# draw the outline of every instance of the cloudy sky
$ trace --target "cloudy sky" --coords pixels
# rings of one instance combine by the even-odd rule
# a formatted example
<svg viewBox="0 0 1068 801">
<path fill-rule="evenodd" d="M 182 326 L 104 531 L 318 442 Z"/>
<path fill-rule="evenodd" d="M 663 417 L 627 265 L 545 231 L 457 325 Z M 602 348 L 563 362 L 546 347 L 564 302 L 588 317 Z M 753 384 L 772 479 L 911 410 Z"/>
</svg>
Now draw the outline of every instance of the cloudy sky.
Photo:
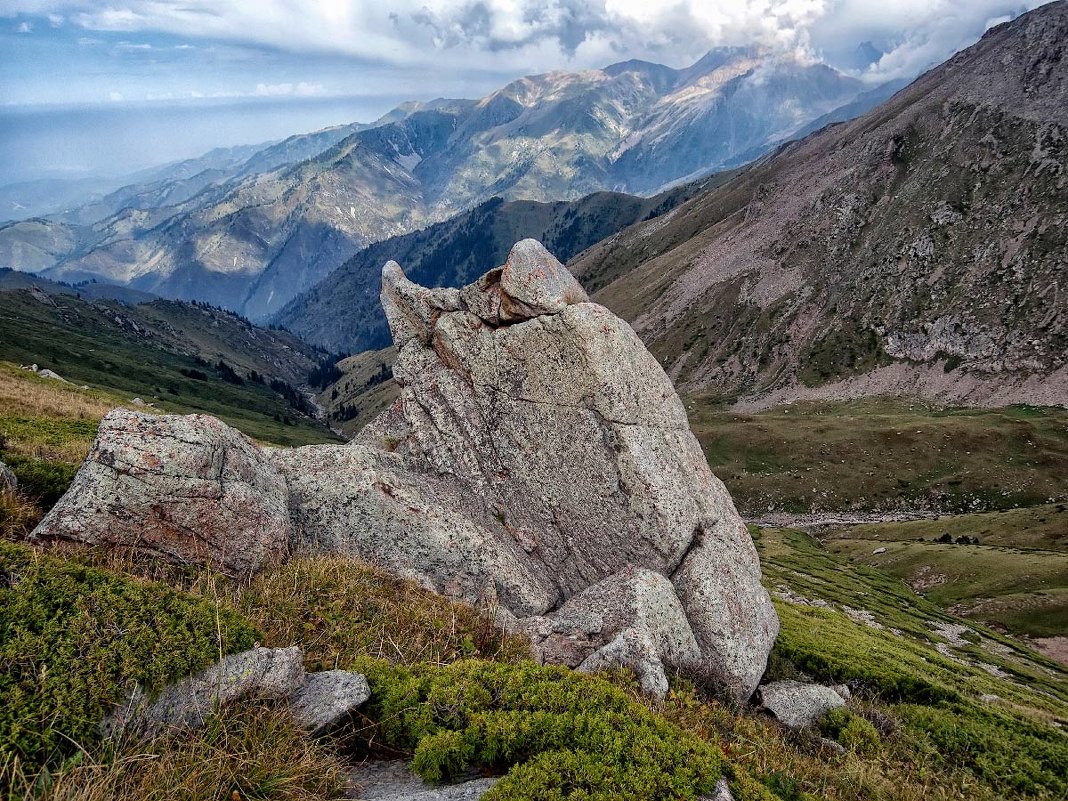
<svg viewBox="0 0 1068 801">
<path fill-rule="evenodd" d="M 0 179 L 52 172 L 113 171 L 192 155 L 211 146 L 260 141 L 336 123 L 371 119 L 404 99 L 481 95 L 520 75 L 551 70 L 596 67 L 635 57 L 683 67 L 718 45 L 755 44 L 837 66 L 873 82 L 913 76 L 974 41 L 990 26 L 1043 3 L 1038 0 L 497 0 L 0 0 L 0 162 L 13 164 Z"/>
</svg>

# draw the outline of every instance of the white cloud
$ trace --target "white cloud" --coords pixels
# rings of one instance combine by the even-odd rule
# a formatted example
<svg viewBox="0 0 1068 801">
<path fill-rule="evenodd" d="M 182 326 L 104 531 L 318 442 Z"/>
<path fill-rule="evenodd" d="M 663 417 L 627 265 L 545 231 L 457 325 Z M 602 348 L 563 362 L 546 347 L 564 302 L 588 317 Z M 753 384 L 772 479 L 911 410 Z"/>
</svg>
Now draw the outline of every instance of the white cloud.
<svg viewBox="0 0 1068 801">
<path fill-rule="evenodd" d="M 703 0 L 347 0 L 320 0 L 314 3 L 289 0 L 109 0 L 6 0 L 7 14 L 60 14 L 88 30 L 135 33 L 164 32 L 190 39 L 220 40 L 298 53 L 338 54 L 360 60 L 435 71 L 460 70 L 519 74 L 558 68 L 594 67 L 627 58 L 645 58 L 682 67 L 715 46 L 758 44 L 784 52 L 833 59 L 869 40 L 885 55 L 867 77 L 874 79 L 917 73 L 977 39 L 991 20 L 1014 15 L 1042 4 L 1043 0 Z"/>
<path fill-rule="evenodd" d="M 251 95 L 259 97 L 280 97 L 284 96 L 305 97 L 325 96 L 327 90 L 319 83 L 300 82 L 296 83 L 285 82 L 283 83 L 270 84 L 258 83 Z"/>
<path fill-rule="evenodd" d="M 27 34 L 32 33 L 33 28 L 31 23 L 23 21 L 16 28 L 16 32 L 20 34 Z"/>
<path fill-rule="evenodd" d="M 108 93 L 108 100 L 112 102 L 122 102 L 124 99 L 124 95 L 121 93 L 116 91 L 112 91 Z"/>
</svg>

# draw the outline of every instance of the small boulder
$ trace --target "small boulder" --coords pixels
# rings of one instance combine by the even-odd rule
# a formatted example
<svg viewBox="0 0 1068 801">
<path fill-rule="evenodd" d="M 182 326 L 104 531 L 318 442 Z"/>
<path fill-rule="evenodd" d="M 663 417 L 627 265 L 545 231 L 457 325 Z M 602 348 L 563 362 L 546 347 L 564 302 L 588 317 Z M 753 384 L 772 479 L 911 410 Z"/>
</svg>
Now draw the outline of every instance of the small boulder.
<svg viewBox="0 0 1068 801">
<path fill-rule="evenodd" d="M 506 322 L 515 322 L 546 314 L 557 314 L 569 305 L 588 302 L 588 296 L 576 279 L 564 267 L 541 243 L 533 239 L 524 239 L 514 245 L 500 274 L 500 318 Z"/>
<path fill-rule="evenodd" d="M 735 801 L 726 778 L 722 778 L 717 781 L 710 795 L 700 797 L 699 801 Z"/>
<path fill-rule="evenodd" d="M 253 571 L 288 553 L 291 528 L 286 481 L 254 442 L 215 418 L 204 416 L 160 416 L 116 408 L 102 419 L 96 440 L 70 488 L 31 535 L 37 541 L 61 540 L 132 548 L 175 561 L 198 561 L 238 573 Z"/>
<path fill-rule="evenodd" d="M 130 735 L 151 738 L 171 728 L 190 730 L 202 727 L 216 707 L 245 698 L 254 697 L 273 700 L 287 699 L 301 687 L 305 678 L 302 655 L 298 647 L 276 649 L 258 648 L 228 656 L 195 676 L 184 679 L 168 687 L 152 702 L 141 691 L 135 691 L 119 709 L 103 722 L 102 729 L 106 736 Z"/>
<path fill-rule="evenodd" d="M 131 399 L 130 403 L 136 406 L 143 407 L 147 404 L 140 397 L 136 397 Z"/>
<path fill-rule="evenodd" d="M 0 461 L 0 491 L 13 491 L 17 489 L 18 481 L 14 473 L 7 465 Z"/>
<path fill-rule="evenodd" d="M 783 680 L 760 686 L 759 693 L 763 707 L 785 726 L 792 729 L 800 729 L 814 724 L 833 709 L 845 706 L 845 700 L 834 690 L 823 685 L 807 684 L 790 680 Z"/>
<path fill-rule="evenodd" d="M 879 555 L 884 553 L 888 550 L 884 547 L 880 547 L 875 549 L 872 552 L 873 555 Z"/>
<path fill-rule="evenodd" d="M 367 701 L 371 694 L 367 680 L 363 675 L 342 670 L 331 670 L 308 675 L 303 684 L 290 699 L 290 712 L 295 722 L 310 732 L 312 736 L 322 736 L 333 730 L 347 719 L 349 715 Z"/>
<path fill-rule="evenodd" d="M 664 698 L 668 689 L 667 667 L 692 666 L 701 660 L 701 651 L 670 580 L 661 573 L 629 566 L 573 597 L 549 616 L 521 620 L 521 627 L 530 635 L 538 661 L 569 666 L 591 673 L 615 665 L 624 665 L 635 672 L 644 691 L 656 698 Z"/>
<path fill-rule="evenodd" d="M 60 381 L 60 382 L 67 383 L 66 379 L 62 378 L 58 373 L 46 368 L 37 371 L 37 375 L 43 378 Z"/>
<path fill-rule="evenodd" d="M 484 796 L 498 780 L 494 778 L 480 778 L 452 785 L 432 786 L 423 781 L 403 760 L 367 761 L 351 774 L 351 782 L 355 785 L 352 795 L 365 801 L 476 801 Z"/>
</svg>

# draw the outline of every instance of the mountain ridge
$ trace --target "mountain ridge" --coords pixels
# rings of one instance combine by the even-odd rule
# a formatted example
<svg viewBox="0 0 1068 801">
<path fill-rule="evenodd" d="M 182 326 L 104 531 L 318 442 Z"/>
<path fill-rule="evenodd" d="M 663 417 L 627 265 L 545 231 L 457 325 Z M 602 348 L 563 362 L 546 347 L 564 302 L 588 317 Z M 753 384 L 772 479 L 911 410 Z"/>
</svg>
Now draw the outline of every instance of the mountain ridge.
<svg viewBox="0 0 1068 801">
<path fill-rule="evenodd" d="M 262 321 L 369 243 L 436 223 L 498 195 L 510 200 L 567 200 L 603 190 L 650 194 L 681 179 L 760 152 L 812 119 L 853 102 L 867 88 L 859 81 L 825 67 L 770 56 L 750 48 L 716 51 L 683 70 L 627 61 L 605 69 L 521 77 L 477 101 L 440 100 L 398 108 L 370 126 L 355 126 L 315 155 L 263 172 L 191 176 L 192 184 L 148 188 L 126 193 L 134 198 L 108 218 L 80 227 L 69 221 L 29 221 L 0 229 L 0 263 L 42 271 L 59 280 L 76 281 L 94 277 L 177 298 L 208 300 Z M 172 191 L 177 203 L 154 205 Z"/>
</svg>

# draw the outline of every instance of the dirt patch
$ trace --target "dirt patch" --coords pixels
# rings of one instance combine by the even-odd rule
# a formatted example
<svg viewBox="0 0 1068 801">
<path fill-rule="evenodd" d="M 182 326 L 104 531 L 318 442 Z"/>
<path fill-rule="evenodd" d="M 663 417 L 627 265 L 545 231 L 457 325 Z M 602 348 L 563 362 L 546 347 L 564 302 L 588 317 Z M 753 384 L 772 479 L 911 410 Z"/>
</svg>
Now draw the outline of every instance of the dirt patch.
<svg viewBox="0 0 1068 801">
<path fill-rule="evenodd" d="M 1058 636 L 1059 637 L 1041 638 L 1034 638 L 1029 641 L 1034 648 L 1045 656 L 1068 667 L 1068 637 Z"/>
</svg>

